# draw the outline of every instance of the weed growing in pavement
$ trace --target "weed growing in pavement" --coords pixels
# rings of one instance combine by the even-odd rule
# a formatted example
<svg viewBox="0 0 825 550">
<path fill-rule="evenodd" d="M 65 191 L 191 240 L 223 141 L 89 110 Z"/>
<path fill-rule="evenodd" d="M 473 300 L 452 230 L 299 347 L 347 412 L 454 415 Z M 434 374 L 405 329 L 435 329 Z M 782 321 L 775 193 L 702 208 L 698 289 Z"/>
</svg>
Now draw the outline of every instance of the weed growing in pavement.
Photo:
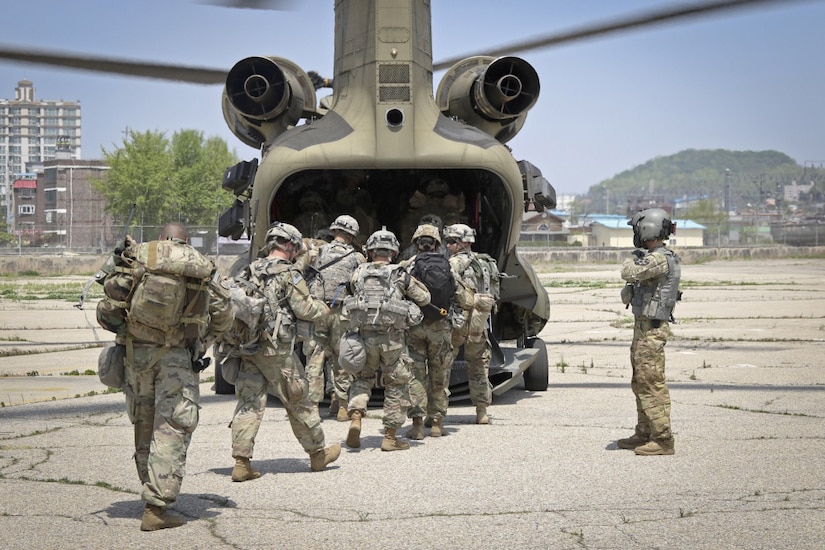
<svg viewBox="0 0 825 550">
<path fill-rule="evenodd" d="M 564 373 L 566 369 L 569 365 L 565 362 L 563 355 L 560 356 L 560 360 L 556 365 L 557 369 L 562 373 Z"/>
</svg>

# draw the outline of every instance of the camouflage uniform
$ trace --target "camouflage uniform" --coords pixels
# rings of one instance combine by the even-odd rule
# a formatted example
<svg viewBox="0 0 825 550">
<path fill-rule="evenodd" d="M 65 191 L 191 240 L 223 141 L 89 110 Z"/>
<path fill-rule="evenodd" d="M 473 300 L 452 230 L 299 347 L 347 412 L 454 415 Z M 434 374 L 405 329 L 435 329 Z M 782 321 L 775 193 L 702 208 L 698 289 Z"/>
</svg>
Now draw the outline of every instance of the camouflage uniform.
<svg viewBox="0 0 825 550">
<path fill-rule="evenodd" d="M 307 323 L 308 327 L 302 345 L 302 351 L 306 360 L 305 372 L 308 383 L 310 401 L 317 407 L 324 394 L 325 363 L 323 351 L 328 341 L 328 331 L 316 327 Z M 304 248 L 294 261 L 294 265 L 307 277 L 316 261 L 321 247 L 329 243 L 324 240 L 303 238 Z"/>
<path fill-rule="evenodd" d="M 128 332 L 126 323 L 121 325 L 116 341 L 127 347 L 124 390 L 129 420 L 134 426 L 135 461 L 139 479 L 143 485 L 142 498 L 148 505 L 164 508 L 178 498 L 183 477 L 188 446 L 199 419 L 199 375 L 193 369 L 193 354 L 197 355 L 202 348 L 202 341 L 210 341 L 228 329 L 233 321 L 228 288 L 213 281 L 209 283 L 208 323 L 199 330 L 200 337 L 197 341 L 185 340 L 183 330 L 173 331 L 166 345 L 136 339 Z M 212 263 L 187 244 L 175 240 L 182 256 L 201 262 Z M 133 257 L 147 256 L 142 251 L 154 246 L 155 241 L 138 246 Z M 124 312 L 128 307 L 122 303 Z"/>
<path fill-rule="evenodd" d="M 452 363 L 453 351 L 451 334 L 453 330 L 452 318 L 436 319 L 424 319 L 421 323 L 410 328 L 408 332 L 408 352 L 413 361 L 412 376 L 409 391 L 411 405 L 407 412 L 410 418 L 426 417 L 440 419 L 446 417 L 448 405 L 448 385 Z M 456 284 L 455 300 L 458 306 L 463 309 L 472 307 L 472 293 L 462 284 Z M 414 256 L 408 260 L 401 262 L 402 266 L 411 269 L 416 257 Z M 459 275 L 453 271 L 454 280 L 459 281 Z"/>
<path fill-rule="evenodd" d="M 673 306 L 656 314 L 649 307 L 659 301 L 662 288 L 671 285 L 677 290 L 680 276 L 678 257 L 662 245 L 647 253 L 625 261 L 621 271 L 622 279 L 633 284 L 633 296 L 630 302 L 635 318 L 633 339 L 630 350 L 632 370 L 631 388 L 636 398 L 637 420 L 635 435 L 643 441 L 654 440 L 670 450 L 674 447 L 670 421 L 670 398 L 665 376 L 665 355 L 664 348 L 671 333 L 668 322 Z"/>
<path fill-rule="evenodd" d="M 340 368 L 338 364 L 339 351 L 338 346 L 340 338 L 347 328 L 347 323 L 342 314 L 342 305 L 345 298 L 350 295 L 347 284 L 351 275 L 357 266 L 365 262 L 366 258 L 351 245 L 336 239 L 322 246 L 312 267 L 321 271 L 312 282 L 311 287 L 313 294 L 324 301 L 330 309 L 327 334 L 323 341 L 319 342 L 308 363 L 307 370 L 317 374 L 321 380 L 314 387 L 310 386 L 310 395 L 317 404 L 323 395 L 323 371 L 326 359 L 331 365 L 333 388 L 333 398 L 346 403 L 351 382 L 351 376 Z"/>
<path fill-rule="evenodd" d="M 255 355 L 243 356 L 235 386 L 235 390 L 238 401 L 231 424 L 232 436 L 232 455 L 236 458 L 252 458 L 255 439 L 265 411 L 268 389 L 278 397 L 286 410 L 293 432 L 305 451 L 311 455 L 324 448 L 324 436 L 319 415 L 307 398 L 307 382 L 303 368 L 294 353 L 295 334 L 294 319 L 311 321 L 323 327 L 329 310 L 322 302 L 312 297 L 299 270 L 285 259 L 256 259 L 250 267 L 256 279 L 265 281 L 263 289 L 274 313 L 281 307 L 287 309 L 292 315 L 282 315 L 280 320 L 275 320 L 273 330 L 262 335 L 261 348 Z"/>
<path fill-rule="evenodd" d="M 474 314 L 472 304 L 464 309 L 465 322 L 463 326 L 452 331 L 451 341 L 453 350 L 450 362 L 454 361 L 457 356 L 462 345 L 464 346 L 464 357 L 467 365 L 469 389 L 472 403 L 477 407 L 486 407 L 490 405 L 492 400 L 492 388 L 489 378 L 489 367 L 492 354 L 492 347 L 489 339 L 486 335 L 480 338 L 471 338 L 469 333 L 471 315 Z M 467 248 L 449 257 L 451 266 L 465 287 L 469 289 L 477 290 L 479 285 L 476 274 L 471 265 L 475 253 Z"/>
<path fill-rule="evenodd" d="M 365 414 L 372 389 L 375 383 L 376 373 L 380 368 L 384 387 L 383 423 L 386 428 L 398 429 L 404 424 L 409 403 L 409 385 L 411 378 L 411 360 L 407 354 L 406 337 L 405 331 L 394 326 L 378 329 L 359 328 L 367 352 L 366 365 L 358 374 L 354 375 L 349 392 L 348 411 L 351 417 L 354 411 Z M 407 273 L 400 265 L 387 263 L 369 262 L 360 265 L 350 278 L 353 289 L 366 271 L 383 271 L 381 275 L 397 287 L 400 293 L 418 305 L 422 306 L 430 302 L 430 294 L 425 286 Z"/>
</svg>

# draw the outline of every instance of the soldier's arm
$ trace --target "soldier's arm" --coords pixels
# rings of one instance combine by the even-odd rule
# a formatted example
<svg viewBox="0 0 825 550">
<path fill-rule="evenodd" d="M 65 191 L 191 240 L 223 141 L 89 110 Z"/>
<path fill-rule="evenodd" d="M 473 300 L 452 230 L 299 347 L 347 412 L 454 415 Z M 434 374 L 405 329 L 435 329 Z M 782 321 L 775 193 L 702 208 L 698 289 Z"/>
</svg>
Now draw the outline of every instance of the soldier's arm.
<svg viewBox="0 0 825 550">
<path fill-rule="evenodd" d="M 323 301 L 312 296 L 306 283 L 298 270 L 290 270 L 286 275 L 289 279 L 288 284 L 290 287 L 287 293 L 287 299 L 290 307 L 296 318 L 307 321 L 311 321 L 325 326 L 327 317 L 329 313 L 329 309 Z"/>
<path fill-rule="evenodd" d="M 425 285 L 413 276 L 407 274 L 406 288 L 404 290 L 405 295 L 420 307 L 422 307 L 430 303 L 431 299 L 431 294 Z"/>
<path fill-rule="evenodd" d="M 209 323 L 208 330 L 205 340 L 207 343 L 213 341 L 225 332 L 231 327 L 234 320 L 234 313 L 231 306 L 229 284 L 224 280 L 216 281 L 213 279 L 209 285 Z"/>
<path fill-rule="evenodd" d="M 666 257 L 663 254 L 654 252 L 639 258 L 635 257 L 630 259 L 625 260 L 622 267 L 621 274 L 622 279 L 629 282 L 641 281 L 658 277 L 668 272 L 668 266 Z"/>
<path fill-rule="evenodd" d="M 474 291 L 464 283 L 464 282 L 453 269 L 453 276 L 456 283 L 456 291 L 455 295 L 457 303 L 462 309 L 467 310 L 472 309 L 474 302 Z"/>
</svg>

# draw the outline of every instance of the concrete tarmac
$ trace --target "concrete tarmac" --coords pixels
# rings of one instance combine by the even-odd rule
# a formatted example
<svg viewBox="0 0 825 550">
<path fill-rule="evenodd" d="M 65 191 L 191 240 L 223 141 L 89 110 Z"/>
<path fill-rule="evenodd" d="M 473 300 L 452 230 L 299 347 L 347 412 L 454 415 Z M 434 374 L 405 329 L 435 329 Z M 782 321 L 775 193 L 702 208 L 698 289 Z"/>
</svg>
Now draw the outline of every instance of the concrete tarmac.
<svg viewBox="0 0 825 550">
<path fill-rule="evenodd" d="M 95 376 L 67 376 L 66 371 L 94 369 L 99 348 L 81 349 L 109 336 L 92 330 L 72 304 L 47 301 L 15 302 L 0 300 L 0 481 L 0 548 L 19 548 L 375 548 L 816 548 L 825 540 L 825 259 L 784 259 L 701 263 L 683 266 L 683 297 L 666 351 L 676 455 L 644 458 L 616 447 L 616 439 L 631 435 L 635 421 L 635 402 L 629 386 L 631 318 L 619 301 L 618 265 L 540 265 L 551 299 L 551 320 L 541 334 L 548 346 L 551 379 L 545 393 L 517 388 L 493 400 L 491 425 L 476 426 L 470 404 L 451 405 L 445 437 L 412 442 L 411 451 L 381 453 L 381 410 L 369 410 L 360 450 L 348 450 L 324 472 L 313 473 L 277 401 L 270 404 L 257 440 L 253 465 L 264 474 L 258 481 L 231 483 L 230 431 L 227 427 L 235 406 L 234 396 L 213 395 L 208 382 L 202 383 L 201 419 L 190 446 L 182 492 L 175 508 L 188 522 L 180 528 L 149 533 L 138 530 L 143 507 L 132 457 L 132 433 L 121 393 L 105 394 Z M 324 419 L 327 442 L 344 442 L 348 424 Z M 93 303 L 86 315 L 94 321 Z"/>
</svg>

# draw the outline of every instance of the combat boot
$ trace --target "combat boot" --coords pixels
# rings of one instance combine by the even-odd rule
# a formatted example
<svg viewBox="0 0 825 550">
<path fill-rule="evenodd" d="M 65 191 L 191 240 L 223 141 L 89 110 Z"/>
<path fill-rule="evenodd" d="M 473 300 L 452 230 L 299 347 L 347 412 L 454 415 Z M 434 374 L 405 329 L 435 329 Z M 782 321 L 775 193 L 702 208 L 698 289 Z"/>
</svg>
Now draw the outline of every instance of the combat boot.
<svg viewBox="0 0 825 550">
<path fill-rule="evenodd" d="M 360 443 L 361 421 L 362 415 L 361 411 L 356 410 L 352 412 L 350 417 L 351 421 L 346 441 L 347 446 L 351 448 L 360 448 Z"/>
<path fill-rule="evenodd" d="M 322 471 L 325 467 L 338 459 L 340 455 L 341 451 L 340 445 L 336 443 L 317 451 L 310 456 L 311 467 L 312 471 Z"/>
<path fill-rule="evenodd" d="M 617 446 L 622 449 L 632 450 L 645 444 L 649 441 L 649 437 L 635 433 L 631 437 L 617 440 Z"/>
<path fill-rule="evenodd" d="M 432 437 L 439 437 L 444 435 L 443 422 L 443 418 L 433 418 L 430 435 Z"/>
<path fill-rule="evenodd" d="M 406 450 L 410 448 L 410 443 L 403 441 L 399 441 L 396 436 L 396 428 L 385 428 L 385 434 L 381 446 L 381 451 L 389 451 Z"/>
<path fill-rule="evenodd" d="M 487 409 L 486 405 L 476 405 L 476 424 L 489 424 L 489 418 L 487 413 Z"/>
<path fill-rule="evenodd" d="M 349 414 L 347 409 L 348 403 L 343 400 L 339 400 L 339 408 L 337 412 L 337 422 L 345 422 L 350 420 Z"/>
<path fill-rule="evenodd" d="M 649 440 L 646 444 L 635 448 L 635 454 L 642 456 L 667 455 L 671 455 L 675 454 L 674 444 L 673 440 L 668 441 L 660 440 Z"/>
<path fill-rule="evenodd" d="M 430 428 L 432 427 L 433 417 L 429 416 L 427 416 L 424 421 L 424 425 L 426 428 Z"/>
<path fill-rule="evenodd" d="M 147 504 L 145 508 L 140 529 L 143 531 L 152 531 L 180 526 L 184 523 L 182 518 L 167 511 L 166 508 Z"/>
<path fill-rule="evenodd" d="M 233 482 L 241 482 L 260 478 L 262 476 L 260 472 L 252 468 L 249 458 L 243 457 L 235 457 L 235 465 L 232 471 L 231 478 Z"/>
<path fill-rule="evenodd" d="M 423 422 L 423 418 L 419 417 L 413 417 L 413 424 L 409 430 L 405 434 L 407 438 L 414 440 L 424 440 Z"/>
</svg>

